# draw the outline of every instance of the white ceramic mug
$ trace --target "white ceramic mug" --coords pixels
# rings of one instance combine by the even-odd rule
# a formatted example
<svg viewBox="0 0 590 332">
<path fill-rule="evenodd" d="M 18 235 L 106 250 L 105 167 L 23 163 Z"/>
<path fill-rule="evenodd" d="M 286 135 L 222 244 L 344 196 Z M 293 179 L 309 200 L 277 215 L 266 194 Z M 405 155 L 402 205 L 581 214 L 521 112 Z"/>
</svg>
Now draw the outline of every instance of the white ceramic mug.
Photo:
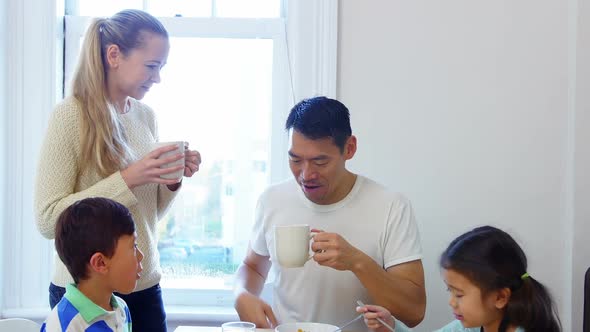
<svg viewBox="0 0 590 332">
<path fill-rule="evenodd" d="M 309 225 L 275 225 L 275 249 L 277 258 L 280 265 L 287 268 L 301 267 L 314 256 L 310 254 L 310 242 L 315 233 L 311 233 Z"/>
<path fill-rule="evenodd" d="M 165 158 L 179 153 L 180 152 L 184 152 L 185 148 L 185 141 L 173 141 L 171 142 L 159 142 L 153 143 L 151 151 L 155 150 L 159 148 L 172 145 L 176 145 L 177 149 L 167 152 L 161 154 L 158 158 L 159 159 Z M 173 172 L 166 174 L 161 175 L 160 177 L 166 179 L 174 179 L 181 180 L 184 173 L 184 167 L 183 169 Z M 166 168 L 183 165 L 185 164 L 185 159 L 184 157 L 174 162 L 162 165 L 160 168 Z"/>
</svg>

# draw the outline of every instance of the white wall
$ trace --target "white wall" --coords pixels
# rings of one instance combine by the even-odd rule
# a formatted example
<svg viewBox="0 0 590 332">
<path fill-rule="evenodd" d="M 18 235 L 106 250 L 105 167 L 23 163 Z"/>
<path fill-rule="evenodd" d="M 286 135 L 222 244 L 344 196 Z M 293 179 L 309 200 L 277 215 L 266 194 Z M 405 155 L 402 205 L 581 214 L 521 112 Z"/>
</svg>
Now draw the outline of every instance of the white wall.
<svg viewBox="0 0 590 332">
<path fill-rule="evenodd" d="M 6 51 L 7 47 L 6 40 L 6 26 L 7 18 L 5 1 L 0 1 L 0 160 L 4 161 L 7 157 L 6 152 L 7 138 L 6 112 L 7 114 L 6 91 L 6 70 L 7 66 Z M 6 209 L 6 184 L 5 180 L 7 176 L 6 171 L 6 162 L 0 162 L 0 216 L 1 220 L 5 220 L 7 216 Z M 0 248 L 0 266 L 4 266 L 4 254 L 7 251 L 4 247 L 6 241 L 1 241 Z M 0 313 L 4 305 L 3 287 L 0 287 Z M 3 227 L 4 223 L 0 220 L 0 239 L 3 239 Z M 0 273 L 0 286 L 5 284 L 3 282 L 4 273 Z"/>
<path fill-rule="evenodd" d="M 426 318 L 417 331 L 431 331 L 452 319 L 437 263 L 438 256 L 454 237 L 478 225 L 493 224 L 510 232 L 522 246 L 529 258 L 529 273 L 548 285 L 556 299 L 566 331 L 570 330 L 572 221 L 567 212 L 571 184 L 567 176 L 571 173 L 568 104 L 568 1 L 512 1 L 506 0 L 475 2 L 467 0 L 422 2 L 393 0 L 341 0 L 339 22 L 339 74 L 338 97 L 351 109 L 353 130 L 359 139 L 359 152 L 351 164 L 352 169 L 381 181 L 392 189 L 403 192 L 413 201 L 422 234 L 428 298 Z M 588 147 L 587 130 L 584 137 L 577 137 L 578 148 Z M 576 159 L 579 173 L 588 165 L 588 155 L 584 160 Z M 586 187 L 578 189 L 578 198 L 582 199 Z"/>
<path fill-rule="evenodd" d="M 577 78 L 575 112 L 575 123 L 576 127 L 574 139 L 575 143 L 574 176 L 574 234 L 573 257 L 573 276 L 572 280 L 573 290 L 573 298 L 572 305 L 574 317 L 579 318 L 574 320 L 572 331 L 582 331 L 583 301 L 583 278 L 586 271 L 590 266 L 590 242 L 587 237 L 590 233 L 590 205 L 587 200 L 590 196 L 590 151 L 590 95 L 587 91 L 590 91 L 590 3 L 579 1 L 577 23 Z"/>
</svg>

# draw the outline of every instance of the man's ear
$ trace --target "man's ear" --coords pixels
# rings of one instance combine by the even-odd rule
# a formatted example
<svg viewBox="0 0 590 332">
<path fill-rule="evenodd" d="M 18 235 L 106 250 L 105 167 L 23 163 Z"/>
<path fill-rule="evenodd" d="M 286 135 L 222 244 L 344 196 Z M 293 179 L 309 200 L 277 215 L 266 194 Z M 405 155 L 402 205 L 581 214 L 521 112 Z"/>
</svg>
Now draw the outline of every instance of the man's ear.
<svg viewBox="0 0 590 332">
<path fill-rule="evenodd" d="M 106 60 L 109 67 L 114 69 L 118 68 L 120 62 L 123 55 L 121 52 L 119 47 L 115 44 L 111 44 L 107 46 L 106 51 Z"/>
<path fill-rule="evenodd" d="M 352 135 L 351 135 L 346 142 L 344 148 L 344 154 L 345 160 L 349 160 L 352 159 L 356 152 L 357 148 L 357 140 L 356 136 Z"/>
<path fill-rule="evenodd" d="M 100 274 L 104 274 L 108 272 L 109 266 L 109 259 L 103 254 L 99 252 L 97 252 L 92 255 L 89 262 L 90 269 L 95 272 Z"/>
<path fill-rule="evenodd" d="M 495 300 L 495 306 L 497 309 L 501 309 L 505 308 L 509 301 L 511 296 L 511 290 L 506 287 L 496 291 Z"/>
</svg>

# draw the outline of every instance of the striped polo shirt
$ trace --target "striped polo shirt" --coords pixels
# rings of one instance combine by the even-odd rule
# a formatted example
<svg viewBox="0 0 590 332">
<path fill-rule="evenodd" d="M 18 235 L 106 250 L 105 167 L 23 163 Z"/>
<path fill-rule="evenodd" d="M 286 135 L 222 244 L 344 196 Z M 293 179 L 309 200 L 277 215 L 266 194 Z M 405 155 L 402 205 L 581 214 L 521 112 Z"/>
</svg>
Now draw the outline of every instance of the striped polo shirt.
<svg viewBox="0 0 590 332">
<path fill-rule="evenodd" d="M 41 327 L 41 332 L 80 332 L 84 331 L 91 332 L 131 332 L 131 317 L 126 303 L 121 298 L 111 295 L 111 304 L 114 310 L 112 311 L 107 311 L 97 305 L 80 292 L 74 284 L 70 284 L 66 286 L 66 293 L 59 303 L 57 304 Z"/>
</svg>

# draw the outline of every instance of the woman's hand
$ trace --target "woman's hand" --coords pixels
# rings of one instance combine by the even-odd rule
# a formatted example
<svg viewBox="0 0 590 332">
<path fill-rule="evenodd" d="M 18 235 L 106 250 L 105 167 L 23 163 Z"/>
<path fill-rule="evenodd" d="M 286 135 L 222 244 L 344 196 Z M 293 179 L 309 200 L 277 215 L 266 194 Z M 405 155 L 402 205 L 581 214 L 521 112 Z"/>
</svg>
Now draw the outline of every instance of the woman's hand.
<svg viewBox="0 0 590 332">
<path fill-rule="evenodd" d="M 377 320 L 377 316 L 379 318 L 392 327 L 395 328 L 395 321 L 389 311 L 383 307 L 375 305 L 364 305 L 356 308 L 356 311 L 364 314 L 364 321 L 368 328 L 376 332 L 391 332 Z"/>
<path fill-rule="evenodd" d="M 201 164 L 201 156 L 199 152 L 195 150 L 190 150 L 188 147 L 188 143 L 186 143 L 185 148 L 185 159 L 184 176 L 187 177 L 191 177 L 197 172 L 198 172 L 200 164 Z"/>
<path fill-rule="evenodd" d="M 189 150 L 188 146 L 188 142 L 185 142 L 185 162 L 183 174 L 186 177 L 192 177 L 199 169 L 201 161 L 201 157 L 199 152 L 195 150 Z M 182 182 L 182 178 L 181 181 L 175 184 L 167 186 L 169 190 L 174 191 L 179 189 Z"/>
<path fill-rule="evenodd" d="M 182 159 L 186 153 L 183 152 L 159 159 L 158 158 L 164 153 L 178 149 L 178 145 L 171 145 L 156 149 L 148 154 L 142 159 L 132 164 L 121 172 L 122 177 L 130 189 L 149 183 L 153 183 L 169 185 L 173 185 L 178 183 L 180 179 L 165 179 L 160 177 L 160 176 L 181 170 L 186 167 L 182 165 L 164 168 L 160 168 L 161 166 Z"/>
</svg>

